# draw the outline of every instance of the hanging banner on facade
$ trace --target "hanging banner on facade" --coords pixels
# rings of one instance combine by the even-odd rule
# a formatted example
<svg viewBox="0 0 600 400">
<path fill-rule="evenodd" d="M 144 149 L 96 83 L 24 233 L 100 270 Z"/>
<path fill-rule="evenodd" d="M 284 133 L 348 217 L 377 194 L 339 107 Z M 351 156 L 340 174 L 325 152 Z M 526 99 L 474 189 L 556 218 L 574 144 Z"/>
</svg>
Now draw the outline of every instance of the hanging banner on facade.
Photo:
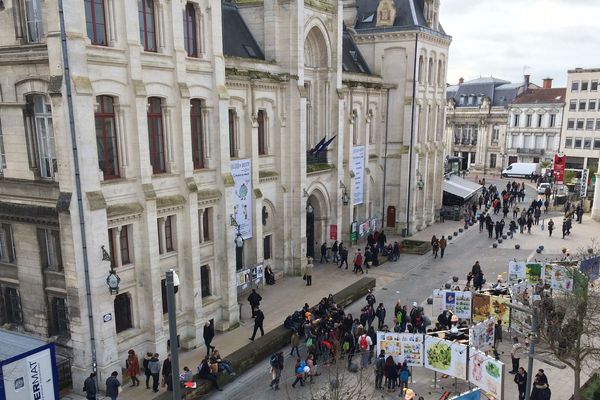
<svg viewBox="0 0 600 400">
<path fill-rule="evenodd" d="M 526 274 L 526 262 L 519 262 L 511 261 L 508 265 L 508 276 L 507 283 L 511 285 L 517 284 L 520 280 L 525 282 Z"/>
<path fill-rule="evenodd" d="M 240 228 L 240 233 L 243 239 L 247 240 L 252 238 L 253 225 L 252 222 L 253 215 L 252 202 L 252 180 L 251 159 L 244 159 L 242 160 L 235 160 L 231 162 L 231 173 L 234 183 L 234 194 L 232 215 L 236 222 Z"/>
<path fill-rule="evenodd" d="M 423 346 L 423 335 L 421 334 L 385 332 L 377 331 L 377 354 L 379 354 L 381 350 L 384 350 L 386 357 L 391 355 L 396 363 L 402 363 L 406 361 L 408 366 L 423 366 L 424 361 L 423 360 L 424 351 Z"/>
<path fill-rule="evenodd" d="M 509 307 L 505 304 L 510 302 L 510 300 L 501 296 L 495 296 L 479 293 L 475 293 L 473 296 L 472 309 L 473 307 L 473 322 L 482 322 L 489 318 L 493 317 L 501 322 L 504 327 L 509 327 L 510 316 Z"/>
<path fill-rule="evenodd" d="M 356 146 L 352 148 L 352 164 L 351 169 L 354 174 L 353 195 L 353 205 L 363 204 L 364 200 L 364 171 L 365 163 L 364 165 L 365 150 L 365 146 Z"/>
<path fill-rule="evenodd" d="M 337 225 L 333 225 L 332 223 L 329 228 L 329 239 L 334 241 L 337 240 Z"/>
<path fill-rule="evenodd" d="M 470 329 L 469 334 L 469 340 L 470 346 L 485 352 L 486 351 L 491 350 L 494 345 L 495 325 L 496 321 L 495 318 L 490 318 L 477 324 Z"/>
<path fill-rule="evenodd" d="M 468 381 L 477 386 L 485 392 L 491 394 L 494 398 L 498 399 L 502 398 L 502 391 L 503 387 L 502 383 L 504 374 L 504 364 L 497 360 L 474 348 L 471 348 L 471 353 L 469 357 L 469 374 Z"/>
<path fill-rule="evenodd" d="M 467 346 L 462 344 L 430 336 L 425 336 L 425 368 L 446 374 L 458 378 L 465 379 L 466 375 L 467 357 Z"/>
<path fill-rule="evenodd" d="M 564 155 L 555 154 L 554 157 L 553 170 L 555 179 L 555 183 L 559 184 L 563 184 L 564 182 L 564 175 L 566 160 L 566 156 Z"/>
<path fill-rule="evenodd" d="M 435 317 L 446 310 L 451 310 L 459 319 L 471 319 L 471 310 L 472 292 L 468 291 L 458 291 L 435 289 L 433 292 L 433 312 Z"/>
<path fill-rule="evenodd" d="M 581 176 L 580 189 L 580 198 L 583 198 L 587 196 L 588 183 L 589 169 L 584 169 L 582 172 Z"/>
</svg>

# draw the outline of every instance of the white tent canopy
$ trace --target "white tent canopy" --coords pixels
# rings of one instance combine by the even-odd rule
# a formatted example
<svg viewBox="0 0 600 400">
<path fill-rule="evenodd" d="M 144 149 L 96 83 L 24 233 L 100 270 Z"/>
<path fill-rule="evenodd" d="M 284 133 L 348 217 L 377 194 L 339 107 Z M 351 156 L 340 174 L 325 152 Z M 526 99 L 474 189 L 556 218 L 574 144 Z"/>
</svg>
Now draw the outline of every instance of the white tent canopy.
<svg viewBox="0 0 600 400">
<path fill-rule="evenodd" d="M 443 190 L 453 195 L 466 199 L 470 197 L 483 187 L 477 183 L 466 180 L 459 177 L 455 175 L 451 175 L 451 176 L 443 180 Z"/>
</svg>

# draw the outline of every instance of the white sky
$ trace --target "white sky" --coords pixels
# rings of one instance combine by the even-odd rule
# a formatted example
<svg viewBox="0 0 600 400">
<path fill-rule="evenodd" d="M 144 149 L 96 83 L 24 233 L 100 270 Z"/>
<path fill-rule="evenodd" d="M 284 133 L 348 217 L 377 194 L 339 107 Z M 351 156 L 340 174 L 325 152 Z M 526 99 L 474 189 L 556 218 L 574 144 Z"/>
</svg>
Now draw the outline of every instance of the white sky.
<svg viewBox="0 0 600 400">
<path fill-rule="evenodd" d="M 445 32 L 453 37 L 449 52 L 447 83 L 456 84 L 460 76 L 468 80 L 489 75 L 515 82 L 522 81 L 523 71 L 531 75 L 531 82 L 541 85 L 541 80 L 546 77 L 554 78 L 553 87 L 566 86 L 567 69 L 600 67 L 600 0 L 441 0 L 440 20 Z"/>
</svg>

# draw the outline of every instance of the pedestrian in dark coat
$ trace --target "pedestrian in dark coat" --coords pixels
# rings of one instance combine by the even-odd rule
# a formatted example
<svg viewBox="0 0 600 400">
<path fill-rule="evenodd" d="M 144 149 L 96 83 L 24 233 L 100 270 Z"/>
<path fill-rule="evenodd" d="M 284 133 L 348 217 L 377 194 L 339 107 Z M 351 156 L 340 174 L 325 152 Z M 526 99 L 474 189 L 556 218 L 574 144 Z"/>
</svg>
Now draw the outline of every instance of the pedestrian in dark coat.
<svg viewBox="0 0 600 400">
<path fill-rule="evenodd" d="M 143 365 L 144 373 L 146 377 L 146 388 L 149 389 L 150 387 L 150 379 L 152 375 L 148 365 L 149 365 L 149 363 L 152 358 L 152 354 L 151 352 L 147 352 L 143 360 Z"/>
<path fill-rule="evenodd" d="M 252 311 L 252 318 L 256 317 L 255 316 L 255 310 L 259 307 L 260 303 L 261 300 L 262 302 L 262 297 L 257 293 L 255 289 L 252 289 L 252 293 L 248 296 L 248 299 L 247 299 L 250 304 Z"/>
<path fill-rule="evenodd" d="M 89 377 L 85 379 L 83 389 L 86 395 L 86 399 L 89 400 L 96 400 L 97 392 L 96 377 L 96 373 L 92 372 Z"/>
<path fill-rule="evenodd" d="M 378 330 L 382 330 L 383 328 L 386 315 L 386 310 L 383 304 L 384 303 L 379 303 L 379 304 L 375 312 L 376 317 L 377 315 L 378 321 Z"/>
<path fill-rule="evenodd" d="M 206 348 L 207 353 L 207 357 L 209 355 L 211 351 L 215 349 L 215 347 L 211 345 L 213 339 L 215 335 L 214 329 L 214 325 L 210 321 L 206 321 L 203 330 L 203 336 Z"/>
<path fill-rule="evenodd" d="M 255 315 L 254 327 L 252 336 L 249 340 L 253 341 L 258 330 L 260 329 L 261 333 L 261 336 L 264 336 L 263 321 L 264 323 L 264 313 L 257 306 L 256 310 Z"/>
<path fill-rule="evenodd" d="M 160 374 L 161 366 L 159 359 L 159 354 L 155 353 L 148 363 L 148 367 L 151 373 L 152 379 L 152 388 L 155 393 L 158 392 Z"/>
<path fill-rule="evenodd" d="M 171 354 L 169 353 L 167 357 L 163 362 L 162 367 L 162 373 L 163 385 L 172 385 L 172 382 L 170 382 L 172 379 L 172 369 Z"/>
<path fill-rule="evenodd" d="M 341 268 L 345 263 L 346 267 L 345 269 L 348 269 L 348 250 L 343 246 L 343 242 L 339 244 L 340 264 L 337 268 Z"/>
<path fill-rule="evenodd" d="M 447 242 L 444 236 L 443 236 L 439 239 L 440 257 L 443 258 L 445 253 L 445 249 L 447 246 Z"/>
<path fill-rule="evenodd" d="M 110 398 L 112 400 L 117 400 L 118 398 L 119 392 L 119 388 L 121 384 L 117 378 L 118 374 L 118 372 L 117 371 L 113 371 L 110 376 L 106 381 L 106 396 Z"/>
<path fill-rule="evenodd" d="M 523 367 L 520 367 L 515 375 L 514 380 L 514 381 L 517 385 L 519 394 L 519 400 L 524 400 L 525 398 L 526 391 L 527 373 L 524 369 Z"/>
</svg>

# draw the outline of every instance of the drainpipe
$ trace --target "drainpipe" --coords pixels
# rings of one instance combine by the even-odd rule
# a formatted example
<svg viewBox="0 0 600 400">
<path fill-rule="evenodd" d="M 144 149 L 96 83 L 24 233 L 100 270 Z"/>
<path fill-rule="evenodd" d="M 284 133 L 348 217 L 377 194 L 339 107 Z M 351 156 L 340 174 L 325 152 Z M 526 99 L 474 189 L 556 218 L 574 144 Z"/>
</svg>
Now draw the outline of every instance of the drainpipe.
<svg viewBox="0 0 600 400">
<path fill-rule="evenodd" d="M 67 99 L 67 104 L 69 120 L 69 130 L 71 141 L 76 191 L 80 232 L 82 243 L 82 248 L 86 295 L 92 362 L 92 369 L 95 373 L 97 369 L 96 350 L 94 326 L 89 268 L 83 201 L 82 199 L 81 178 L 79 165 L 77 141 L 75 126 L 70 73 L 64 15 L 63 0 L 58 0 L 61 45 L 63 60 L 64 77 Z"/>
<path fill-rule="evenodd" d="M 388 131 L 389 109 L 389 95 L 390 89 L 388 86 L 386 97 L 386 110 L 385 117 L 386 115 L 385 128 L 385 134 L 384 157 L 383 179 L 382 198 L 382 229 L 384 229 L 384 221 L 387 220 L 387 215 L 385 211 L 386 189 L 387 164 L 388 146 Z"/>
<path fill-rule="evenodd" d="M 412 180 L 412 170 L 414 147 L 414 127 L 416 96 L 417 73 L 418 45 L 418 32 L 416 32 L 415 37 L 414 53 L 415 51 L 413 70 L 412 104 L 411 111 L 411 131 L 409 155 L 408 182 L 407 202 L 406 221 L 406 235 L 410 236 L 410 216 Z"/>
</svg>

